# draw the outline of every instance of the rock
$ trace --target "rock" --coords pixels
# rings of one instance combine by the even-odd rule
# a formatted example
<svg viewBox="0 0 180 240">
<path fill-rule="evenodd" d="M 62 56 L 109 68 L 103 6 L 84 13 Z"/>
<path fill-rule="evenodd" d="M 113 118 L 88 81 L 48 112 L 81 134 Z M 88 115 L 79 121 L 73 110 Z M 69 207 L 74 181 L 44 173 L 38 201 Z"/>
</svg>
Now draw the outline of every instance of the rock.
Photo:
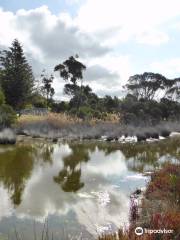
<svg viewBox="0 0 180 240">
<path fill-rule="evenodd" d="M 52 142 L 55 143 L 59 142 L 58 141 L 58 138 L 53 138 Z"/>
<path fill-rule="evenodd" d="M 118 141 L 121 142 L 125 141 L 125 136 L 123 134 L 119 139 L 118 137 Z"/>
<path fill-rule="evenodd" d="M 16 142 L 16 136 L 14 132 L 10 129 L 3 129 L 0 133 L 0 144 L 15 144 Z"/>
<path fill-rule="evenodd" d="M 152 135 L 148 132 L 145 132 L 145 134 L 146 138 L 150 138 L 151 136 Z"/>
<path fill-rule="evenodd" d="M 159 140 L 163 140 L 167 138 L 166 137 L 160 136 L 159 135 Z"/>
<path fill-rule="evenodd" d="M 179 137 L 180 136 L 180 132 L 171 132 L 169 136 L 172 137 Z"/>
<path fill-rule="evenodd" d="M 127 136 L 129 137 L 125 138 L 125 142 L 134 143 L 132 142 L 137 142 L 138 141 L 136 136 Z"/>
<path fill-rule="evenodd" d="M 155 142 L 159 140 L 154 138 L 150 138 L 145 140 L 147 141 L 145 142 Z"/>
<path fill-rule="evenodd" d="M 96 140 L 101 138 L 100 137 L 98 134 L 94 136 L 94 140 L 95 138 Z"/>
<path fill-rule="evenodd" d="M 137 140 L 138 142 L 143 141 L 147 140 L 146 139 L 146 136 L 137 134 Z"/>
<path fill-rule="evenodd" d="M 106 141 L 110 142 L 114 140 L 114 138 L 112 137 L 107 137 Z"/>
<path fill-rule="evenodd" d="M 160 133 L 161 136 L 164 137 L 169 137 L 170 133 L 170 131 L 166 130 L 162 130 Z"/>
<path fill-rule="evenodd" d="M 105 141 L 107 140 L 107 136 L 101 136 L 101 139 Z"/>
<path fill-rule="evenodd" d="M 155 139 L 159 139 L 159 134 L 154 132 L 155 133 L 151 133 L 150 136 L 150 137 Z"/>
<path fill-rule="evenodd" d="M 118 137 L 117 136 L 113 139 L 116 141 L 118 141 Z"/>
</svg>

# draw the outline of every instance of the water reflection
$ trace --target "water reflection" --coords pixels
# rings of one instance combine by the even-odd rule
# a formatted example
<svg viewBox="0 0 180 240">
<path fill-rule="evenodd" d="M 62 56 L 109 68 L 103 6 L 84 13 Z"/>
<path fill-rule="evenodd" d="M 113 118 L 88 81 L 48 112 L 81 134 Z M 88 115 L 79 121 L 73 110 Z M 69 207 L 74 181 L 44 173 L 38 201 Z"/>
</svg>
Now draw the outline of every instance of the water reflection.
<svg viewBox="0 0 180 240">
<path fill-rule="evenodd" d="M 38 229 L 42 228 L 44 219 L 49 216 L 51 228 L 57 233 L 58 240 L 59 229 L 65 228 L 68 232 L 74 233 L 80 231 L 88 233 L 94 236 L 98 228 L 107 224 L 113 228 L 128 223 L 129 197 L 130 193 L 138 187 L 144 186 L 147 180 L 141 173 L 158 166 L 164 163 L 165 159 L 173 159 L 173 161 L 179 161 L 180 157 L 180 139 L 172 139 L 164 142 L 148 144 L 122 145 L 116 144 L 92 143 L 54 144 L 39 142 L 19 144 L 13 147 L 0 147 L 0 231 L 6 236 L 14 224 L 18 224 L 27 229 L 26 240 L 31 239 L 29 223 L 35 220 L 40 223 Z"/>
<path fill-rule="evenodd" d="M 27 179 L 30 177 L 32 169 L 33 169 L 33 151 L 32 147 L 27 146 L 25 147 L 18 147 L 8 151 L 1 152 L 0 155 L 0 180 L 3 184 L 5 188 L 7 188 L 10 194 L 12 201 L 15 205 L 19 205 L 21 202 L 22 194 L 24 190 L 26 183 Z"/>
<path fill-rule="evenodd" d="M 54 181 L 59 184 L 60 184 L 61 188 L 66 192 L 75 192 L 79 190 L 84 187 L 84 183 L 82 182 L 81 181 L 81 164 L 84 162 L 88 162 L 89 158 L 89 151 L 87 147 L 83 145 L 75 145 L 77 146 L 72 146 L 72 151 L 71 155 L 67 156 L 68 157 L 63 158 L 63 162 L 64 166 L 62 170 L 60 170 L 58 176 L 56 176 L 54 177 Z"/>
</svg>

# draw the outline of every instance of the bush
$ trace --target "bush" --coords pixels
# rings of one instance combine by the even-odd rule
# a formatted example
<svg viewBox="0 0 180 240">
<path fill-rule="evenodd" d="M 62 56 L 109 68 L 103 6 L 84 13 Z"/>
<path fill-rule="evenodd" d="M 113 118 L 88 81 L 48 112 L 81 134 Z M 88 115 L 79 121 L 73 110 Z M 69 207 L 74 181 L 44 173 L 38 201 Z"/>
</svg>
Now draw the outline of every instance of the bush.
<svg viewBox="0 0 180 240">
<path fill-rule="evenodd" d="M 88 119 L 92 117 L 92 113 L 93 111 L 90 107 L 86 106 L 82 106 L 84 107 L 80 107 L 77 113 L 77 116 L 82 119 Z"/>
<path fill-rule="evenodd" d="M 24 109 L 33 109 L 33 105 L 31 104 L 26 104 L 24 107 Z"/>
<path fill-rule="evenodd" d="M 37 93 L 35 93 L 32 95 L 32 99 L 31 97 L 30 102 L 32 105 L 33 106 L 37 108 L 43 108 L 47 107 L 46 99 L 44 97 Z"/>
<path fill-rule="evenodd" d="M 5 103 L 5 97 L 3 92 L 0 88 L 0 106 Z"/>
<path fill-rule="evenodd" d="M 14 122 L 15 124 L 16 118 L 16 114 L 12 108 L 11 106 L 4 104 L 3 103 L 0 107 L 0 128 L 10 127 Z"/>
</svg>

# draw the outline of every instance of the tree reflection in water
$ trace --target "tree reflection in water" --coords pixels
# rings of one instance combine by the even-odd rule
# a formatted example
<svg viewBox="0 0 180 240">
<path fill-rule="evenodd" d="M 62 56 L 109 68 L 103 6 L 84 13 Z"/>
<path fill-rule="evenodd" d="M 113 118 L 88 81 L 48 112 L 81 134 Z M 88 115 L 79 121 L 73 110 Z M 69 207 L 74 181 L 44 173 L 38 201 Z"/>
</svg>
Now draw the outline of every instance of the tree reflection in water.
<svg viewBox="0 0 180 240">
<path fill-rule="evenodd" d="M 115 143 L 113 144 L 107 143 L 87 142 L 70 144 L 69 147 L 71 149 L 72 153 L 62 159 L 63 163 L 63 168 L 60 170 L 58 175 L 53 178 L 55 183 L 59 184 L 63 191 L 68 192 L 75 192 L 83 188 L 84 184 L 81 179 L 82 172 L 82 163 L 87 163 L 90 159 L 90 152 L 94 152 L 97 149 L 104 152 L 106 156 L 119 149 L 125 157 L 128 169 L 135 172 L 143 172 L 150 168 L 154 169 L 155 167 L 159 167 L 161 163 L 159 159 L 163 160 L 163 158 L 168 159 L 171 161 L 174 159 L 179 162 L 180 158 L 180 138 L 175 139 L 169 139 L 162 141 L 149 144 L 144 143 L 132 144 L 123 144 Z M 35 164 L 47 165 L 53 165 L 54 151 L 55 146 L 53 144 L 42 142 L 33 142 L 35 143 L 19 144 L 15 146 L 9 147 L 4 146 L 0 148 L 0 181 L 8 191 L 13 204 L 16 206 L 20 205 L 22 199 L 22 195 L 28 180 L 31 176 Z"/>
<path fill-rule="evenodd" d="M 84 187 L 84 183 L 82 182 L 81 181 L 81 164 L 84 162 L 88 162 L 89 160 L 89 149 L 87 146 L 81 145 L 75 145 L 71 147 L 72 151 L 72 153 L 71 155 L 64 158 L 63 161 L 64 166 L 62 170 L 59 172 L 58 176 L 55 176 L 54 179 L 55 182 L 61 185 L 61 188 L 66 192 L 75 192 L 79 190 Z"/>
<path fill-rule="evenodd" d="M 35 163 L 35 161 L 42 161 L 42 163 L 52 163 L 53 145 L 42 143 L 37 143 L 32 145 L 31 144 L 25 145 L 17 145 L 13 147 L 9 148 L 10 147 L 5 147 L 1 148 L 0 155 L 0 182 L 2 182 L 5 188 L 7 188 L 11 197 L 12 202 L 16 206 L 20 205 L 22 199 L 22 195 L 27 181 L 30 177 Z"/>
<path fill-rule="evenodd" d="M 25 187 L 26 181 L 30 176 L 33 168 L 33 148 L 30 146 L 23 146 L 19 147 L 16 147 L 11 150 L 0 153 L 0 180 L 8 190 L 10 193 L 12 201 L 15 205 L 19 205 L 21 202 L 22 194 Z"/>
</svg>

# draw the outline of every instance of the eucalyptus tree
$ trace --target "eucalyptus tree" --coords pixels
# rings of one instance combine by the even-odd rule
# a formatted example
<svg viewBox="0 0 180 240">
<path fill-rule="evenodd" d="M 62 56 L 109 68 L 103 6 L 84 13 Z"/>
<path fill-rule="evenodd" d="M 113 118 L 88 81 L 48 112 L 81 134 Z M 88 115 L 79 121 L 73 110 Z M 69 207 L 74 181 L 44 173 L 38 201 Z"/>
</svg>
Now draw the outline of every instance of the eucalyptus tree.
<svg viewBox="0 0 180 240">
<path fill-rule="evenodd" d="M 130 94 L 131 94 L 137 98 L 137 99 L 141 99 L 142 98 L 148 100 L 152 100 L 156 97 L 157 97 L 159 92 L 165 89 L 165 87 L 164 83 L 165 83 L 167 79 L 162 75 L 157 73 L 147 72 L 146 72 L 142 74 L 137 74 L 133 76 L 130 77 L 127 84 L 126 83 L 126 87 Z"/>
<path fill-rule="evenodd" d="M 77 102 L 76 105 L 78 109 L 81 104 L 81 102 L 83 87 L 83 71 L 87 70 L 86 69 L 86 67 L 84 64 L 77 60 L 78 59 L 78 55 L 77 54 L 74 58 L 73 56 L 70 57 L 62 63 L 55 66 L 54 71 L 58 71 L 60 75 L 60 77 L 64 79 L 64 80 L 69 83 L 65 84 L 64 89 L 65 94 L 72 96 L 77 98 Z"/>
<path fill-rule="evenodd" d="M 53 96 L 55 93 L 55 91 L 53 87 L 52 86 L 54 78 L 54 76 L 52 75 L 50 75 L 50 78 L 46 73 L 44 69 L 43 72 L 41 75 L 42 85 L 41 90 L 43 95 L 46 99 L 46 106 L 49 107 L 50 101 L 51 99 L 52 101 Z"/>
</svg>

